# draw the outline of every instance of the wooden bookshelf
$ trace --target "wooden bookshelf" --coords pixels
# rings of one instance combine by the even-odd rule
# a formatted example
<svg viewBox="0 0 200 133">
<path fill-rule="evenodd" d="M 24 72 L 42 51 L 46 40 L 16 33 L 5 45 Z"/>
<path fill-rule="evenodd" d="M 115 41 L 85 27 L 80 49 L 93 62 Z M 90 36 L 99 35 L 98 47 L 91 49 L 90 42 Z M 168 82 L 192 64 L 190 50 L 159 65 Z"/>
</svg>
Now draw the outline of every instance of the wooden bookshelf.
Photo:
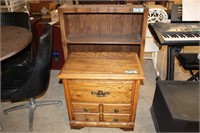
<svg viewBox="0 0 200 133">
<path fill-rule="evenodd" d="M 142 61 L 144 49 L 146 28 L 147 22 L 148 12 L 148 8 L 142 5 L 62 5 L 59 9 L 59 14 L 61 29 L 62 40 L 62 44 L 64 52 L 65 59 L 67 59 L 69 53 L 75 51 L 94 52 L 98 51 L 99 52 L 137 52 L 141 62 Z M 100 45 L 102 45 L 103 49 L 100 48 Z M 126 47 L 122 46 L 126 44 Z M 120 48 L 114 48 L 118 46 Z M 120 50 L 123 49 L 123 51 Z"/>
</svg>

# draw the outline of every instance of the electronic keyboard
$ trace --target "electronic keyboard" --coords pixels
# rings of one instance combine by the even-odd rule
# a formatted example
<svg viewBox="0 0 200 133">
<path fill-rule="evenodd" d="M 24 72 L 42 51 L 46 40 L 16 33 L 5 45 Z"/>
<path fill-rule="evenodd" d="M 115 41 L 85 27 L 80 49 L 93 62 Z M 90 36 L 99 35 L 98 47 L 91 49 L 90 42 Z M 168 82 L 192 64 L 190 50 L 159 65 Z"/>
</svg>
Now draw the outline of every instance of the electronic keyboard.
<svg viewBox="0 0 200 133">
<path fill-rule="evenodd" d="M 148 25 L 148 27 L 152 35 L 157 42 L 161 45 L 175 45 L 179 44 L 186 45 L 199 45 L 200 43 L 200 23 L 198 22 L 188 22 L 181 21 L 183 22 L 165 23 L 161 22 L 151 23 Z"/>
</svg>

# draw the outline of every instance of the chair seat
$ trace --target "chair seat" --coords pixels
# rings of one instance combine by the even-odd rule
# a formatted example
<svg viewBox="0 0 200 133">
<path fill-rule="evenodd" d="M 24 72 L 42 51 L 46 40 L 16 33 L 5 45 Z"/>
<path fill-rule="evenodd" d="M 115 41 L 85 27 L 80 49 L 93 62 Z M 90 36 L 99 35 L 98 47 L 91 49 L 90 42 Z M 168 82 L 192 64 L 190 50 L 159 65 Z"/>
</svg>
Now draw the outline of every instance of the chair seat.
<svg viewBox="0 0 200 133">
<path fill-rule="evenodd" d="M 176 57 L 185 70 L 199 70 L 199 63 L 198 54 L 196 53 L 182 53 L 180 54 Z"/>
<path fill-rule="evenodd" d="M 199 130 L 199 82 L 195 81 L 158 81 L 156 87 L 156 91 L 154 96 L 153 103 L 151 110 L 151 112 L 154 122 L 155 128 L 156 126 L 157 131 L 162 132 L 198 132 Z"/>
<path fill-rule="evenodd" d="M 27 63 L 26 65 L 22 66 L 14 66 L 9 68 L 4 71 L 3 72 L 1 78 L 2 78 L 1 81 L 1 100 L 5 100 L 10 99 L 10 96 L 23 86 L 27 81 L 29 78 L 33 70 L 33 67 L 29 67 L 34 65 L 32 64 L 34 63 Z"/>
</svg>

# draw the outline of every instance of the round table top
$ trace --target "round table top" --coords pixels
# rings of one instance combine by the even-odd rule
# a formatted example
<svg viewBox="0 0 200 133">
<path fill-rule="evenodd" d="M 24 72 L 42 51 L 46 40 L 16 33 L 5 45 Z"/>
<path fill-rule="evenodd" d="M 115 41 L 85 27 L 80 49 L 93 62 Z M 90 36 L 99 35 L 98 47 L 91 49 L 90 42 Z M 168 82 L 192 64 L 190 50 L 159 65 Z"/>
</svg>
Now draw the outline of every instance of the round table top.
<svg viewBox="0 0 200 133">
<path fill-rule="evenodd" d="M 14 26 L 2 26 L 1 29 L 1 50 L 0 61 L 1 61 L 14 55 L 22 50 L 28 45 L 29 45 L 32 40 L 32 33 L 28 29 L 20 27 Z"/>
</svg>

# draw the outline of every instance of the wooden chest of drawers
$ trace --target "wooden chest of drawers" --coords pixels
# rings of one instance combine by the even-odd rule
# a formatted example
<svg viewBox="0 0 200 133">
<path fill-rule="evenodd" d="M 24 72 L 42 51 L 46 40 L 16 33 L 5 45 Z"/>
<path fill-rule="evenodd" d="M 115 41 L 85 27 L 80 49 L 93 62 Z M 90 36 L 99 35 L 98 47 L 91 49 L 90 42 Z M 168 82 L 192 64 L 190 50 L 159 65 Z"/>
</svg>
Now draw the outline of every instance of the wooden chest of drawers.
<svg viewBox="0 0 200 133">
<path fill-rule="evenodd" d="M 66 100 L 70 122 L 71 128 L 79 129 L 86 126 L 111 127 L 115 127 L 120 128 L 124 130 L 133 130 L 136 112 L 140 83 L 144 78 L 143 72 L 138 58 L 136 53 L 130 52 L 72 52 L 69 56 L 60 73 L 59 78 L 61 78 L 64 86 Z"/>
</svg>

